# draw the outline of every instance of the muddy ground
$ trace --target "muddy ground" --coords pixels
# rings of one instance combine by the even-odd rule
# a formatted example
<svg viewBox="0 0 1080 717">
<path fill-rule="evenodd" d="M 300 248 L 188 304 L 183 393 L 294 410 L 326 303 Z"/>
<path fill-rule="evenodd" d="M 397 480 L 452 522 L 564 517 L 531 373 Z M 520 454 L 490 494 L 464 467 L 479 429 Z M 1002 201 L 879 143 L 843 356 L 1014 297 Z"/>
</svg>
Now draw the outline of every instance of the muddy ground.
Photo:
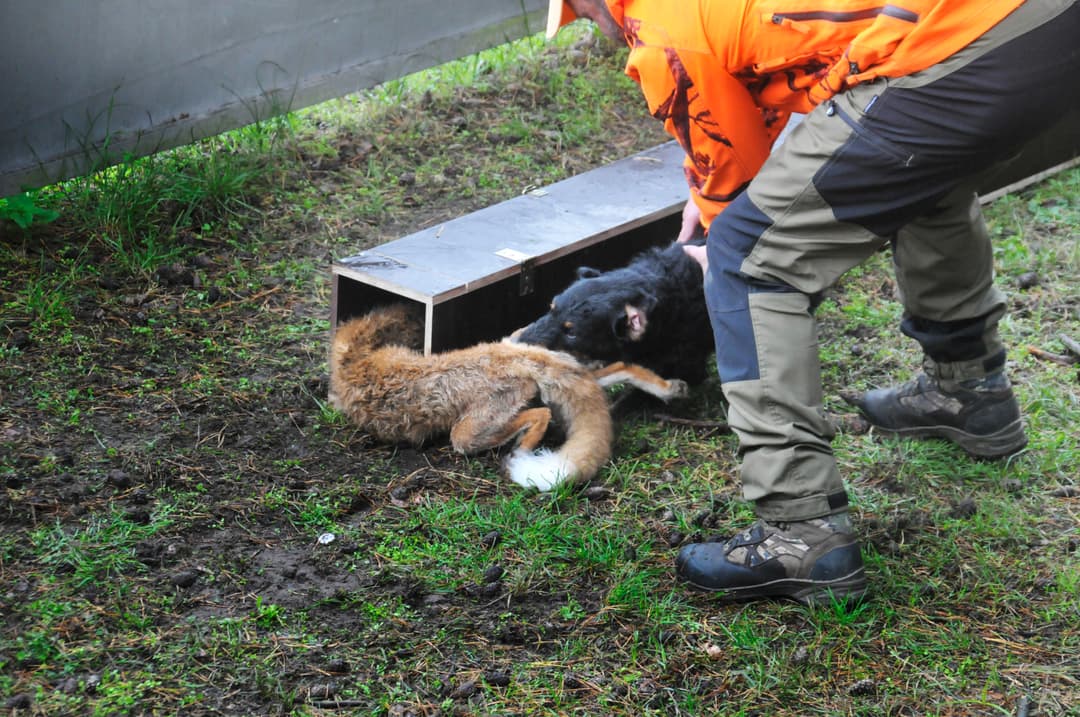
<svg viewBox="0 0 1080 717">
<path fill-rule="evenodd" d="M 551 132 L 561 121 L 538 78 L 526 72 L 449 98 L 416 97 L 373 120 L 342 127 L 316 109 L 264 185 L 247 191 L 242 205 L 196 217 L 174 235 L 179 254 L 136 271 L 116 260 L 116 249 L 69 220 L 26 231 L 3 227 L 5 307 L 0 324 L 0 466 L 0 600 L 4 704 L 15 714 L 382 714 L 567 713 L 684 714 L 694 706 L 728 705 L 747 714 L 796 714 L 798 709 L 774 705 L 736 672 L 702 670 L 702 656 L 678 648 L 718 639 L 708 626 L 675 626 L 651 636 L 653 672 L 630 672 L 621 665 L 638 639 L 635 621 L 608 617 L 611 584 L 582 569 L 515 581 L 529 558 L 504 543 L 508 533 L 477 520 L 467 558 L 478 564 L 470 579 L 441 582 L 383 559 L 390 536 L 440 537 L 416 518 L 418 506 L 504 500 L 518 490 L 499 477 L 499 454 L 462 458 L 440 441 L 421 448 L 380 445 L 326 408 L 330 264 L 333 259 L 504 199 L 538 183 L 537 166 L 555 166 L 570 175 L 666 140 L 629 87 L 593 141 L 564 144 Z M 724 418 L 717 388 L 709 384 L 698 401 L 674 410 L 680 445 L 711 441 L 709 450 L 681 452 L 647 429 L 621 431 L 616 454 L 647 462 L 640 513 L 655 543 L 648 567 L 666 575 L 676 547 L 738 514 L 732 440 L 710 423 Z M 666 508 L 679 471 L 707 461 L 729 479 L 683 521 Z M 903 513 L 866 519 L 867 539 L 884 554 L 901 553 L 935 518 L 916 506 Z M 793 610 L 766 618 L 798 669 L 804 671 L 815 618 Z M 600 479 L 560 508 L 577 521 L 601 523 L 623 500 Z M 840 706 L 874 693 L 876 685 L 836 665 Z M 877 329 L 831 326 L 822 330 L 848 345 L 872 344 Z M 609 49 L 585 45 L 563 62 L 619 64 Z M 652 405 L 624 404 L 622 420 L 661 423 Z M 374 172 L 384 172 L 379 207 L 357 190 Z M 899 690 L 890 714 L 920 714 L 920 699 Z M 884 468 L 865 479 L 896 495 L 907 489 Z M 506 166 L 496 182 L 489 176 L 508 146 L 532 162 Z M 509 106 L 533 129 L 508 133 L 499 119 Z M 34 304 L 12 300 L 26 286 L 44 287 Z M 431 156 L 446 156 L 440 172 L 417 169 Z M 528 494 L 526 505 L 547 505 L 560 498 Z M 580 662 L 567 661 L 566 645 L 581 642 Z M 63 308 L 48 306 L 49 288 L 66 298 Z M 860 349 L 850 352 L 851 374 L 860 370 Z M 624 545 L 624 558 L 634 560 L 636 545 Z"/>
</svg>

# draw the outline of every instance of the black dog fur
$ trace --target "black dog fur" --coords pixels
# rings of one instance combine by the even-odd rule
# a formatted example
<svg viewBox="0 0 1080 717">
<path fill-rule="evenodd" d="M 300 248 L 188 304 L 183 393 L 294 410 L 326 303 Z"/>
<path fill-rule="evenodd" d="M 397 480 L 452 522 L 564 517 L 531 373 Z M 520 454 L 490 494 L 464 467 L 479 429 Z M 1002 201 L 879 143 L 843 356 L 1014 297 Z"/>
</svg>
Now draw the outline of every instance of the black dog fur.
<svg viewBox="0 0 1080 717">
<path fill-rule="evenodd" d="M 567 352 L 582 360 L 609 363 L 620 361 L 642 365 L 667 378 L 679 378 L 691 384 L 701 383 L 706 377 L 708 360 L 715 348 L 703 292 L 703 275 L 700 265 L 685 254 L 680 244 L 674 243 L 668 247 L 649 249 L 635 256 L 627 266 L 604 272 L 588 267 L 578 269 L 576 281 L 553 299 L 550 311 L 515 334 L 515 340 Z"/>
</svg>

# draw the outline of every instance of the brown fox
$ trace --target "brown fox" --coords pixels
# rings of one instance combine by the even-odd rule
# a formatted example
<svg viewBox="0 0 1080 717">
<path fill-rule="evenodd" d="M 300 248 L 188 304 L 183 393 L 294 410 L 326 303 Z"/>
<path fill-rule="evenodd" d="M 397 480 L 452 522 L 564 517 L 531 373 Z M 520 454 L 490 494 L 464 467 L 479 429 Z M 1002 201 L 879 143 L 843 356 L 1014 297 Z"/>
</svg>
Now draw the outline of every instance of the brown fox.
<svg viewBox="0 0 1080 717">
<path fill-rule="evenodd" d="M 437 435 L 449 433 L 453 448 L 464 454 L 495 448 L 517 438 L 518 442 L 505 467 L 514 483 L 547 491 L 565 480 L 588 481 L 610 458 L 613 435 L 612 423 L 603 386 L 627 382 L 664 400 L 686 395 L 686 383 L 666 380 L 643 368 L 619 363 L 592 372 L 568 355 L 536 346 L 507 342 L 488 343 L 425 357 L 416 347 L 421 346 L 422 326 L 415 314 L 405 305 L 391 305 L 342 323 L 333 335 L 329 359 L 331 404 L 379 440 L 419 444 Z M 567 439 L 557 451 L 536 450 L 554 413 L 565 424 Z M 528 407 L 537 394 L 544 406 Z"/>
</svg>

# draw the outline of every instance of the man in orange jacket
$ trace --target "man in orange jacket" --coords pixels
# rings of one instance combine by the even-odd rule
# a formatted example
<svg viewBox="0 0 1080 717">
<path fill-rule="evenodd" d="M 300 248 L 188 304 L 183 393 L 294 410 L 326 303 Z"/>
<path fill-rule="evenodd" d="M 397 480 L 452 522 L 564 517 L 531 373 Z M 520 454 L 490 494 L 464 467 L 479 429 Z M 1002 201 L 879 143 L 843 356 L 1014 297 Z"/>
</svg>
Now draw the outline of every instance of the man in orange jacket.
<svg viewBox="0 0 1080 717">
<path fill-rule="evenodd" d="M 818 0 L 551 0 L 547 35 L 577 17 L 590 18 L 607 36 L 630 45 L 626 72 L 640 84 L 649 110 L 683 146 L 689 190 L 681 241 L 700 228 L 707 230 L 705 293 L 717 345 L 717 362 L 732 425 L 739 438 L 744 496 L 754 503 L 759 521 L 728 541 L 685 546 L 676 560 L 677 572 L 689 584 L 735 599 L 786 597 L 810 603 L 826 598 L 857 599 L 867 590 L 861 555 L 848 515 L 848 498 L 829 444 L 834 434 L 823 412 L 814 309 L 824 291 L 843 273 L 890 243 L 904 311 L 901 330 L 924 348 L 923 371 L 902 386 L 871 391 L 855 401 L 873 425 L 888 433 L 949 438 L 972 455 L 989 458 L 1011 455 L 1027 445 L 1022 418 L 1004 369 L 1006 353 L 996 329 L 1006 301 L 993 284 L 992 250 L 975 192 L 980 173 L 1015 154 L 1020 146 L 1080 104 L 1080 0 L 898 0 L 894 3 Z M 773 146 L 793 112 L 807 115 L 779 146 Z"/>
</svg>

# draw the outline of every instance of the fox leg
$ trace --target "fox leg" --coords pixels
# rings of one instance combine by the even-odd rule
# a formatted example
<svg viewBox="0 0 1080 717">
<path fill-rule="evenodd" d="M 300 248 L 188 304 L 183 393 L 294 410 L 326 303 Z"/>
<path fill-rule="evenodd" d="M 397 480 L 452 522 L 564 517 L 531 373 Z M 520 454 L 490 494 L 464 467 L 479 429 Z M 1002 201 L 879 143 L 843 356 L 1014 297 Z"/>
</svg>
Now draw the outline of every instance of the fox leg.
<svg viewBox="0 0 1080 717">
<path fill-rule="evenodd" d="M 518 443 L 519 448 L 531 451 L 535 449 L 543 438 L 546 432 L 552 417 L 551 409 L 544 407 L 538 407 L 521 411 L 507 427 L 504 442 L 523 430 Z"/>
<path fill-rule="evenodd" d="M 606 387 L 617 384 L 628 384 L 665 401 L 686 396 L 688 392 L 688 386 L 685 381 L 678 379 L 665 379 L 648 369 L 635 364 L 629 364 L 619 361 L 592 371 L 592 376 L 602 387 Z"/>
<path fill-rule="evenodd" d="M 520 411 L 506 420 L 502 416 L 494 417 L 487 413 L 465 414 L 451 429 L 450 436 L 452 444 L 456 450 L 462 453 L 471 453 L 496 447 L 508 442 L 518 434 L 522 434 L 518 444 L 521 448 L 531 451 L 538 445 L 546 432 L 552 416 L 550 409 L 546 407 L 539 407 Z"/>
</svg>

